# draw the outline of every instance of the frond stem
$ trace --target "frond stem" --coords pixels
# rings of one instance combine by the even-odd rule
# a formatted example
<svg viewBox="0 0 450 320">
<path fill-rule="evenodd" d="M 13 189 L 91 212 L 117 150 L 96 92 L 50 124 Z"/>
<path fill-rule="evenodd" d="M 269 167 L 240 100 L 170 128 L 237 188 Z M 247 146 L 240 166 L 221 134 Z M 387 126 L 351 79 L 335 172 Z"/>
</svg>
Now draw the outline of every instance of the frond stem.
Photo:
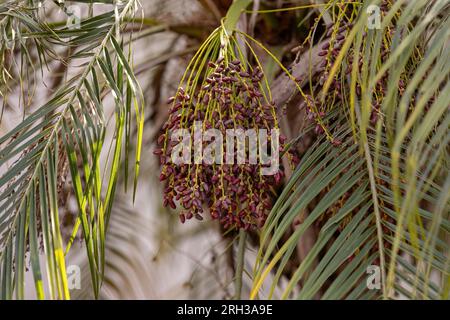
<svg viewBox="0 0 450 320">
<path fill-rule="evenodd" d="M 244 269 L 245 251 L 246 238 L 247 234 L 245 230 L 241 229 L 240 228 L 239 235 L 239 240 L 237 258 L 237 262 L 235 276 L 235 297 L 236 301 L 241 299 L 242 287 L 242 281 Z"/>
</svg>

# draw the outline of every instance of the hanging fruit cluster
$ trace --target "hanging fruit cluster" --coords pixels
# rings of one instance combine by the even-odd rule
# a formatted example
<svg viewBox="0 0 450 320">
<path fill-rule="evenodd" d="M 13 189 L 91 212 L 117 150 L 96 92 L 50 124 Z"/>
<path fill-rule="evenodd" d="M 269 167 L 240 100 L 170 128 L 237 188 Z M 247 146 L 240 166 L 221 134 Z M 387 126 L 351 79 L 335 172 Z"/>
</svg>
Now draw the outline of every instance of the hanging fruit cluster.
<svg viewBox="0 0 450 320">
<path fill-rule="evenodd" d="M 352 49 L 344 58 L 339 71 L 334 74 L 325 97 L 316 96 L 313 98 L 309 96 L 310 100 L 308 104 L 314 105 L 320 112 L 316 113 L 310 112 L 308 116 L 312 119 L 316 119 L 320 118 L 328 112 L 335 106 L 340 104 L 345 105 L 349 98 L 349 85 L 348 80 L 354 68 L 358 74 L 363 73 L 363 65 L 366 64 L 366 68 L 373 62 L 364 60 L 362 53 L 358 51 L 356 55 Z M 342 49 L 344 44 L 350 33 L 350 31 L 354 26 L 354 22 L 350 19 L 348 20 L 343 16 L 336 22 L 325 25 L 325 34 L 326 40 L 321 45 L 318 55 L 321 62 L 319 69 L 320 76 L 318 83 L 322 88 L 329 79 L 330 73 Z M 378 81 L 373 89 L 373 104 L 370 113 L 370 124 L 375 126 L 382 113 L 380 109 L 383 96 L 387 85 L 389 74 L 385 73 Z M 380 4 L 380 12 L 383 18 L 387 13 L 393 4 L 388 0 L 382 0 Z M 382 62 L 386 61 L 390 54 L 389 46 L 383 45 L 381 48 L 381 53 L 380 58 Z M 362 93 L 361 84 L 357 81 L 355 85 L 355 96 L 359 101 L 362 97 Z M 385 35 L 385 42 L 391 42 L 394 31 L 393 25 Z M 405 83 L 403 79 L 399 80 L 399 93 L 404 92 Z M 323 127 L 318 124 L 315 129 L 317 134 L 323 133 Z M 341 141 L 337 139 L 332 139 L 332 143 L 336 145 L 340 145 Z M 362 31 L 365 38 L 370 30 Z M 315 21 L 316 26 L 312 30 L 316 28 L 320 18 Z M 314 109 L 309 107 L 308 111 Z"/>
<path fill-rule="evenodd" d="M 275 104 L 267 98 L 267 87 L 264 80 L 264 74 L 259 66 L 252 68 L 248 63 L 236 58 L 230 59 L 222 57 L 215 61 L 207 62 L 205 79 L 191 95 L 180 87 L 175 96 L 169 99 L 170 107 L 169 117 L 158 140 L 159 147 L 154 153 L 160 156 L 161 171 L 160 180 L 165 181 L 164 198 L 164 205 L 175 209 L 181 206 L 180 221 L 184 222 L 194 217 L 202 221 L 206 210 L 210 212 L 211 218 L 220 220 L 225 229 L 234 227 L 248 229 L 262 226 L 272 205 L 274 190 L 285 174 L 281 164 L 273 175 L 264 175 L 260 173 L 266 164 L 250 162 L 249 154 L 253 151 L 249 144 L 245 144 L 245 163 L 238 163 L 236 158 L 232 165 L 224 162 L 210 164 L 198 163 L 176 164 L 171 161 L 171 153 L 178 142 L 170 139 L 170 133 L 177 129 L 187 129 L 193 133 L 194 122 L 201 121 L 203 130 L 218 129 L 224 138 L 228 129 L 253 129 L 257 131 L 263 129 L 270 133 L 272 129 L 278 129 Z M 267 151 L 281 155 L 286 138 L 280 134 L 278 145 L 268 133 Z M 238 145 L 235 144 L 233 157 L 236 157 Z M 280 149 L 269 151 L 277 145 Z M 224 161 L 227 155 L 225 151 L 222 155 Z M 282 163 L 278 158 L 276 163 Z"/>
</svg>

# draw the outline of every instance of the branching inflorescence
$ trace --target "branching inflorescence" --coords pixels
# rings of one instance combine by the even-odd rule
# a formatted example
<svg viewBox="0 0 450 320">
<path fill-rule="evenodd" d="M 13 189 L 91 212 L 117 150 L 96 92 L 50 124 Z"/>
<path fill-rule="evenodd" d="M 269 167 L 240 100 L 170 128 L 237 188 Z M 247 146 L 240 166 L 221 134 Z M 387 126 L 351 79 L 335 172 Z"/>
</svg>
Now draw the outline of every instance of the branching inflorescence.
<svg viewBox="0 0 450 320">
<path fill-rule="evenodd" d="M 253 67 L 243 52 L 235 37 L 227 37 L 224 42 L 224 29 L 219 28 L 206 41 L 192 60 L 186 72 L 188 76 L 185 90 L 180 86 L 175 96 L 169 99 L 170 108 L 169 117 L 158 140 L 159 147 L 154 153 L 160 156 L 161 171 L 160 180 L 165 181 L 164 198 L 164 205 L 175 209 L 178 203 L 183 209 L 180 215 L 181 223 L 194 217 L 203 221 L 204 209 L 208 208 L 212 218 L 217 219 L 223 224 L 225 229 L 234 228 L 252 229 L 263 225 L 272 204 L 275 189 L 285 174 L 281 165 L 271 175 L 261 173 L 267 164 L 250 160 L 255 146 L 251 146 L 250 140 L 239 146 L 239 142 L 233 146 L 233 150 L 227 150 L 222 140 L 218 163 L 207 164 L 198 161 L 176 164 L 170 159 L 175 146 L 180 142 L 170 138 L 174 130 L 185 129 L 193 134 L 195 123 L 201 123 L 201 132 L 212 129 L 219 130 L 223 137 L 228 134 L 226 130 L 236 130 L 240 132 L 254 129 L 257 135 L 262 130 L 271 132 L 278 129 L 278 124 L 275 105 L 271 100 L 271 93 L 263 71 L 256 56 L 254 56 L 257 65 Z M 278 141 L 272 141 L 275 136 L 269 135 L 266 143 L 259 141 L 259 154 L 263 143 L 263 149 L 269 148 L 269 155 L 277 157 L 276 161 L 278 165 L 281 152 L 284 148 L 285 137 L 281 135 Z M 239 147 L 244 146 L 245 162 L 237 161 Z M 225 161 L 232 151 L 233 162 Z M 207 148 L 207 142 L 202 141 L 202 146 Z M 190 154 L 194 159 L 194 150 Z"/>
</svg>

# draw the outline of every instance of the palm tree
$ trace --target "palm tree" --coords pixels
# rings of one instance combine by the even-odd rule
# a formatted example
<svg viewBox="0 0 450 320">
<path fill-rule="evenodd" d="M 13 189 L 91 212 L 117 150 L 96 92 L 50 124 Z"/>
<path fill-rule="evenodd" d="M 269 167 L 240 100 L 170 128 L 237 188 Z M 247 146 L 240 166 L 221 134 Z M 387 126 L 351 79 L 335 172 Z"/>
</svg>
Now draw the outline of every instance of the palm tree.
<svg viewBox="0 0 450 320">
<path fill-rule="evenodd" d="M 0 122 L 0 295 L 1 299 L 138 298 L 364 299 L 448 299 L 450 290 L 450 257 L 449 253 L 450 211 L 449 145 L 450 5 L 444 0 L 277 1 L 245 0 L 225 1 L 195 0 L 173 1 L 64 1 L 13 0 L 0 2 L 0 57 L 3 67 L 0 76 L 1 117 Z M 269 188 L 273 199 L 263 226 L 246 231 L 218 223 L 215 219 L 178 224 L 179 209 L 164 209 L 157 157 L 149 156 L 168 117 L 166 99 L 182 85 L 193 97 L 210 74 L 207 64 L 222 57 L 238 59 L 242 65 L 261 71 L 261 89 L 269 104 L 277 105 L 275 119 L 287 139 L 283 152 L 284 179 L 280 185 Z M 81 290 L 72 287 L 71 267 L 80 266 Z M 292 162 L 292 154 L 299 156 L 299 163 Z"/>
</svg>

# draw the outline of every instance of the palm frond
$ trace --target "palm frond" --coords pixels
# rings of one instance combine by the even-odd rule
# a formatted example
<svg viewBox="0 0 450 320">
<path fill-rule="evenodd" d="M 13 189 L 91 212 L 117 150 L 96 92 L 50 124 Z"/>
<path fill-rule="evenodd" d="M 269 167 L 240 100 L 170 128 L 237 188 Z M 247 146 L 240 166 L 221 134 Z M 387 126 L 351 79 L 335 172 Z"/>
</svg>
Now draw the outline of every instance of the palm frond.
<svg viewBox="0 0 450 320">
<path fill-rule="evenodd" d="M 290 283 L 282 297 L 289 298 L 293 289 L 299 285 L 300 293 L 293 298 L 305 299 L 319 297 L 326 299 L 387 298 L 399 297 L 440 299 L 448 297 L 449 257 L 448 237 L 449 211 L 448 142 L 449 138 L 448 105 L 448 80 L 450 73 L 448 40 L 449 36 L 448 1 L 397 1 L 384 16 L 381 30 L 366 29 L 367 18 L 366 7 L 380 1 L 363 1 L 353 27 L 331 69 L 323 89 L 318 91 L 326 110 L 344 109 L 348 117 L 340 122 L 340 129 L 334 134 L 344 143 L 338 148 L 326 142 L 319 142 L 306 154 L 277 201 L 261 234 L 261 247 L 255 268 L 255 276 L 252 297 L 256 297 L 268 274 L 275 272 L 275 278 L 271 283 L 272 288 L 276 285 L 304 232 L 313 226 L 318 227 L 317 241 L 307 256 L 293 271 Z M 334 105 L 327 99 L 329 87 L 335 79 L 342 79 L 342 95 L 350 97 L 344 105 Z M 374 264 L 381 268 L 382 290 L 369 290 L 366 284 L 368 266 Z M 300 217 L 301 224 L 284 239 L 296 218 Z M 381 106 L 374 124 L 372 117 L 375 103 Z M 348 56 L 352 56 L 352 72 L 348 74 Z M 387 85 L 380 89 L 380 82 L 384 78 Z M 390 50 L 387 55 L 381 56 L 384 49 Z M 318 203 L 313 202 L 320 195 Z"/>
<path fill-rule="evenodd" d="M 81 224 L 87 250 L 94 293 L 97 297 L 104 269 L 105 239 L 121 161 L 124 139 L 130 139 L 131 114 L 134 110 L 138 129 L 135 160 L 135 189 L 139 171 L 140 149 L 143 121 L 143 95 L 131 69 L 131 56 L 126 57 L 119 37 L 124 18 L 134 11 L 137 1 L 130 1 L 105 14 L 84 20 L 76 32 L 65 28 L 55 30 L 54 39 L 70 38 L 64 45 L 79 47 L 72 58 L 88 58 L 83 72 L 69 80 L 57 91 L 52 99 L 27 117 L 18 125 L 1 138 L 0 166 L 7 166 L 7 170 L 0 179 L 0 235 L 2 278 L 1 297 L 10 298 L 14 290 L 18 299 L 23 298 L 26 246 L 29 241 L 36 288 L 41 299 L 44 295 L 38 256 L 39 230 L 42 234 L 46 256 L 49 293 L 49 298 L 69 298 L 64 259 L 64 251 L 58 219 L 58 195 L 61 179 L 70 170 L 75 197 L 78 205 L 79 215 L 73 231 L 73 237 Z M 113 154 L 107 154 L 110 164 L 104 168 L 100 168 L 100 157 L 105 139 L 105 130 L 108 123 L 103 110 L 103 100 L 110 91 L 115 103 L 115 132 L 112 144 Z M 65 251 L 70 250 L 70 241 Z M 38 231 L 36 224 L 42 226 Z"/>
</svg>

